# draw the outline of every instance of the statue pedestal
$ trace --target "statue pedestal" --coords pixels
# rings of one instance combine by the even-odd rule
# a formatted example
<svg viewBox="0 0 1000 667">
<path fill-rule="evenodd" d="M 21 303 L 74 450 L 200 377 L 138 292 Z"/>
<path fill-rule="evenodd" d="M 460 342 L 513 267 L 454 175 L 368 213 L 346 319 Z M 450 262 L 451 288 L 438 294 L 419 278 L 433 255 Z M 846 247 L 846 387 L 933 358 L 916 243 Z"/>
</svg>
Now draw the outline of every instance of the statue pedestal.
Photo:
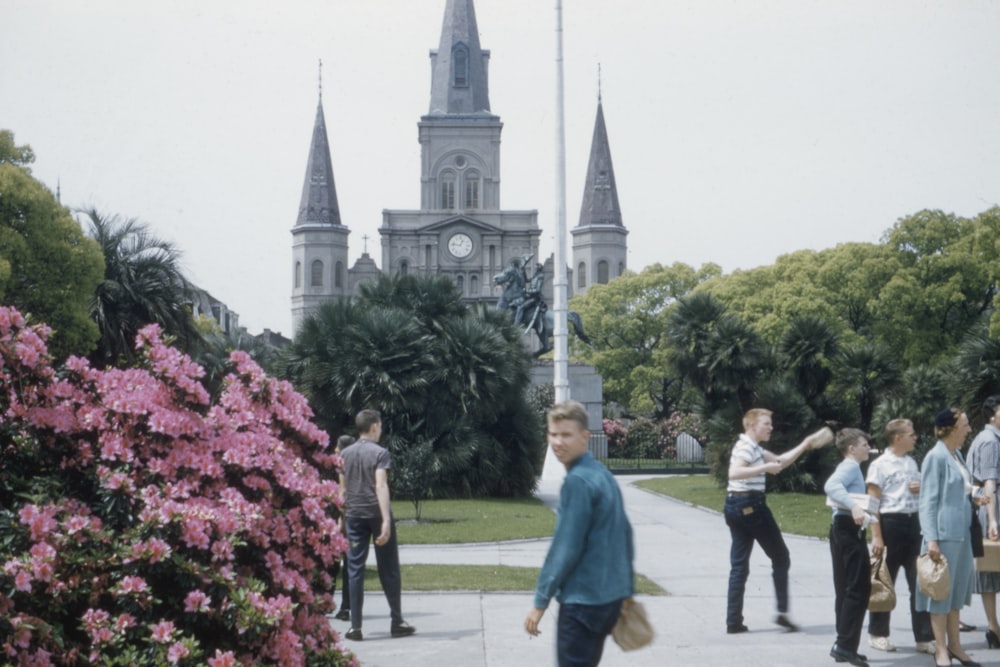
<svg viewBox="0 0 1000 667">
<path fill-rule="evenodd" d="M 587 411 L 590 431 L 601 436 L 596 438 L 591 438 L 590 448 L 593 455 L 598 458 L 606 458 L 606 441 L 603 437 L 603 380 L 593 367 L 587 364 L 571 361 L 568 365 L 569 397 L 583 404 Z M 552 360 L 536 360 L 532 366 L 530 373 L 532 386 L 552 385 L 554 381 L 554 366 Z M 565 475 L 565 469 L 555 457 L 550 447 L 546 447 L 546 455 L 541 478 L 545 480 L 561 480 Z M 605 451 L 594 451 L 603 443 Z"/>
</svg>

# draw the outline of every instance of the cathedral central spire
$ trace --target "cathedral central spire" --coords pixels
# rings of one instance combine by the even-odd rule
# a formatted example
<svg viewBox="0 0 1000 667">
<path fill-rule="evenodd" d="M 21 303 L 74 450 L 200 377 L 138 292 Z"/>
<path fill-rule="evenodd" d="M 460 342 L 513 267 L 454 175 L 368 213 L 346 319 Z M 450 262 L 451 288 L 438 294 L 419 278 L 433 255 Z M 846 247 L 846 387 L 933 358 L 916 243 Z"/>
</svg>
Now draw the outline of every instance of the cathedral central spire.
<svg viewBox="0 0 1000 667">
<path fill-rule="evenodd" d="M 473 0 L 447 0 L 439 48 L 431 52 L 432 68 L 431 97 L 429 115 L 490 113 L 487 78 L 489 51 L 481 49 Z"/>
</svg>

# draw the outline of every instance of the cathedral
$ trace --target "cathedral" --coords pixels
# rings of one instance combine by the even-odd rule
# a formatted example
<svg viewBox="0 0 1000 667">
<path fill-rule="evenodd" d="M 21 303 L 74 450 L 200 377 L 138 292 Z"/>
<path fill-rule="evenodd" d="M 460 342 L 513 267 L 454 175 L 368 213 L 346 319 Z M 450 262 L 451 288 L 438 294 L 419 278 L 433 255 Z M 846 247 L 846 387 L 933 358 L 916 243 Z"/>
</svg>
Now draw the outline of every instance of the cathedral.
<svg viewBox="0 0 1000 667">
<path fill-rule="evenodd" d="M 473 0 L 447 0 L 438 50 L 431 51 L 432 70 L 429 111 L 416 123 L 421 150 L 420 209 L 384 211 L 380 229 L 381 269 L 367 252 L 348 268 L 348 228 L 341 219 L 322 103 L 318 104 L 298 216 L 292 230 L 293 281 L 292 300 L 293 331 L 297 330 L 309 312 L 323 302 L 356 294 L 357 286 L 380 275 L 448 275 L 468 301 L 495 303 L 500 294 L 491 279 L 513 259 L 527 255 L 540 262 L 538 210 L 503 210 L 500 200 L 500 140 L 503 123 L 491 110 L 488 86 L 489 50 L 481 48 Z M 569 295 L 583 293 L 593 283 L 605 283 L 622 274 L 626 267 L 628 233 L 622 221 L 601 100 L 599 96 L 579 224 L 570 230 L 572 237 Z M 551 304 L 554 265 L 551 256 L 545 262 L 544 298 Z"/>
</svg>

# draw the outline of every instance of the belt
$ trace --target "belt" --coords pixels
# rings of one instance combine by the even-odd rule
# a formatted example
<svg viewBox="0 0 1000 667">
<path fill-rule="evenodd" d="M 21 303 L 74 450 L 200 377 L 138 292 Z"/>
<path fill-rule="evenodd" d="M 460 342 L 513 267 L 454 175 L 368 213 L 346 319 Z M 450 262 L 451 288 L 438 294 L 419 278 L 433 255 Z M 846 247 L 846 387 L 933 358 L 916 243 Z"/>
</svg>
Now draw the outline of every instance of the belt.
<svg viewBox="0 0 1000 667">
<path fill-rule="evenodd" d="M 727 497 L 748 497 L 763 496 L 765 492 L 759 491 L 732 491 L 727 493 Z"/>
</svg>

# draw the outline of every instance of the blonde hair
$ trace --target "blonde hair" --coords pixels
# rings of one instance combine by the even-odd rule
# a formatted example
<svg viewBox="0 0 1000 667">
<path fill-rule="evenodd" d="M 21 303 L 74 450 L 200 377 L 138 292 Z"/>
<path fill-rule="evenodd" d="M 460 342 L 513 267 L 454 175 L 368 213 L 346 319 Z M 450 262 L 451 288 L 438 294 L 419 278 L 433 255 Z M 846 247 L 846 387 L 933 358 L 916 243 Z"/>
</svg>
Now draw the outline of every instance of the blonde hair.
<svg viewBox="0 0 1000 667">
<path fill-rule="evenodd" d="M 744 431 L 749 430 L 756 422 L 760 417 L 766 416 L 770 417 L 773 414 L 771 410 L 760 408 L 755 408 L 746 412 L 743 418 L 743 425 Z"/>
<path fill-rule="evenodd" d="M 580 402 L 569 400 L 554 405 L 547 411 L 547 419 L 549 423 L 558 421 L 567 420 L 574 421 L 584 430 L 589 430 L 589 419 L 585 408 Z"/>
<path fill-rule="evenodd" d="M 911 420 L 903 418 L 898 418 L 889 421 L 886 425 L 884 431 L 884 436 L 888 445 L 892 445 L 895 438 L 900 436 L 908 429 L 913 430 L 913 425 Z"/>
</svg>

